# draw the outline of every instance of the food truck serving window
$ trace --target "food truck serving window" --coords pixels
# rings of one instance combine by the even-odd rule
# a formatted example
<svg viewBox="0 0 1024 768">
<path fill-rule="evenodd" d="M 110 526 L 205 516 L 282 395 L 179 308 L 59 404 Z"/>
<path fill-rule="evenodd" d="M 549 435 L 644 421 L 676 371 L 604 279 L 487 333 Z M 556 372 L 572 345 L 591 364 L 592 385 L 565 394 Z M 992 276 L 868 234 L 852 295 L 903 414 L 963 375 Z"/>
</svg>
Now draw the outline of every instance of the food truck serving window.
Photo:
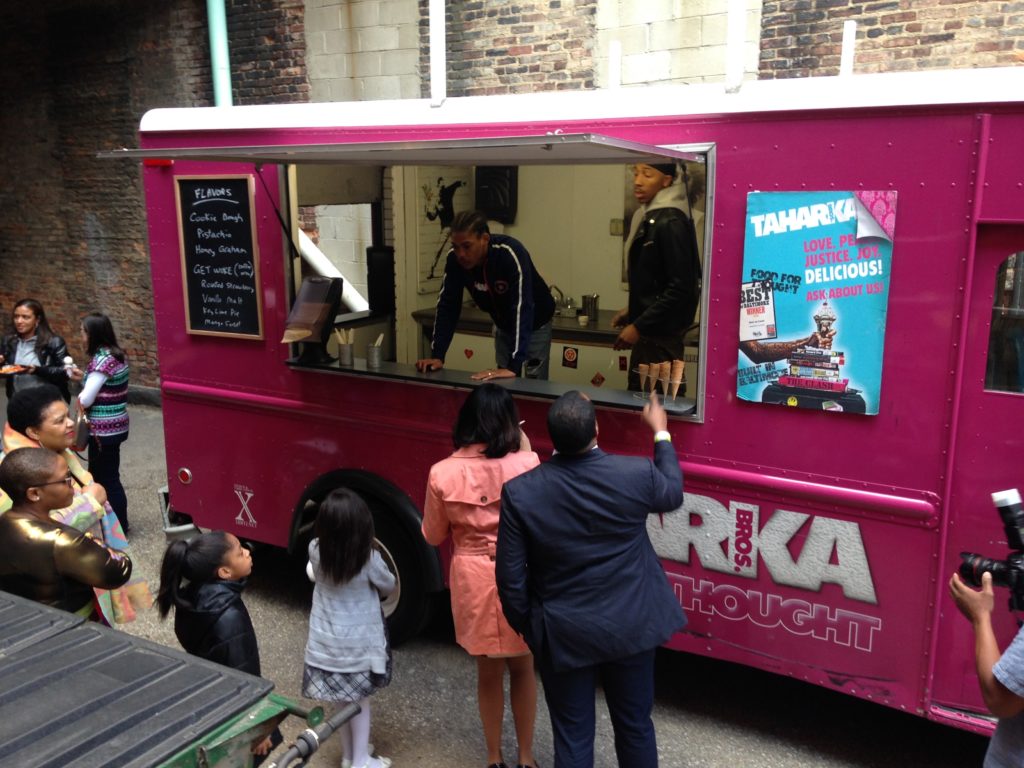
<svg viewBox="0 0 1024 768">
<path fill-rule="evenodd" d="M 369 174 L 361 165 L 297 164 L 289 171 L 293 226 L 308 233 L 304 248 L 317 254 L 295 264 L 295 288 L 317 271 L 340 275 L 348 286 L 334 332 L 323 335 L 327 355 L 319 355 L 300 343 L 291 364 L 465 387 L 512 371 L 520 377 L 502 383 L 520 393 L 552 398 L 569 389 L 581 389 L 599 404 L 637 409 L 652 388 L 666 398 L 670 414 L 699 417 L 702 397 L 700 356 L 701 318 L 710 147 L 686 148 L 669 156 L 617 154 L 613 163 L 604 156 L 563 162 L 508 164 L 499 153 L 487 152 L 484 162 L 447 153 L 443 163 L 385 166 Z M 676 310 L 667 298 L 656 312 L 666 331 L 637 340 L 655 350 L 639 357 L 628 348 L 615 349 L 621 331 L 631 318 L 619 319 L 620 311 L 643 312 L 668 284 L 685 284 L 690 297 Z M 661 243 L 662 216 L 694 223 L 688 241 L 678 237 L 679 252 L 639 257 L 641 243 Z M 476 219 L 469 232 L 452 231 L 459 215 L 481 211 L 486 232 Z M 654 185 L 644 216 L 634 188 Z M 443 368 L 425 371 L 416 370 L 416 362 L 443 358 Z M 513 353 L 525 332 L 533 332 L 534 348 Z M 464 268 L 454 250 L 475 250 Z M 654 180 L 647 183 L 637 168 L 655 167 Z M 630 285 L 642 294 L 630 304 Z"/>
</svg>

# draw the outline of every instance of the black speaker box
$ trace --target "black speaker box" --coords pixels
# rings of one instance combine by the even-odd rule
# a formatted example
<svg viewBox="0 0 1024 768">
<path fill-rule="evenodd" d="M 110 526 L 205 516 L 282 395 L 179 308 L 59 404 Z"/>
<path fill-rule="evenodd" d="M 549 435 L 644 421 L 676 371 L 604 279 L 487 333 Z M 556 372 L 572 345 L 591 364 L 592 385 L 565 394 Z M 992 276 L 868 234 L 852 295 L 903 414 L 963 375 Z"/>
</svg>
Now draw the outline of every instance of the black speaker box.
<svg viewBox="0 0 1024 768">
<path fill-rule="evenodd" d="M 475 184 L 476 194 L 475 207 L 486 215 L 488 219 L 497 221 L 503 224 L 512 224 L 515 220 L 517 209 L 518 179 L 518 166 L 482 166 L 475 169 Z"/>
<path fill-rule="evenodd" d="M 394 314 L 396 305 L 395 286 L 394 248 L 386 246 L 369 246 L 367 250 L 367 274 L 368 294 L 367 299 L 370 307 L 370 311 L 376 314 Z"/>
</svg>

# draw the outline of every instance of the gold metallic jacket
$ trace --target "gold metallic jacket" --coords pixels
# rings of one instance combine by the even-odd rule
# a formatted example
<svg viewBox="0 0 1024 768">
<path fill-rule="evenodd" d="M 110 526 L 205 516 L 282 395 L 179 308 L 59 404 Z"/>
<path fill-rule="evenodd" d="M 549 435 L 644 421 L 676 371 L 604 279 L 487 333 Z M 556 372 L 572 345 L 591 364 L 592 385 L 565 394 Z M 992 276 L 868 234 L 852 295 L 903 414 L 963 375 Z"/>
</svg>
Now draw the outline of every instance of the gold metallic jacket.
<svg viewBox="0 0 1024 768">
<path fill-rule="evenodd" d="M 93 588 L 112 589 L 123 585 L 131 575 L 132 563 L 126 554 L 113 554 L 105 547 L 80 531 L 60 523 L 40 520 L 28 512 L 13 509 L 0 516 L 0 588 L 23 597 L 72 612 L 81 612 L 93 603 L 94 595 Z"/>
</svg>

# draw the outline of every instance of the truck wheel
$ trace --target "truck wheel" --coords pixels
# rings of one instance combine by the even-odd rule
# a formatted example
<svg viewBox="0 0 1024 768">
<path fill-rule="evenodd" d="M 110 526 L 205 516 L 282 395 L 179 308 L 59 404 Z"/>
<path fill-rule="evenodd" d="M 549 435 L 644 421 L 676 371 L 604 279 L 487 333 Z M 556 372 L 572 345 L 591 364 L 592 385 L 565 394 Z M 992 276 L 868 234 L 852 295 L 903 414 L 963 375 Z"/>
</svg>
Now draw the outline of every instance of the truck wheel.
<svg viewBox="0 0 1024 768">
<path fill-rule="evenodd" d="M 373 512 L 376 538 L 383 559 L 396 577 L 396 588 L 383 602 L 384 615 L 387 619 L 391 644 L 397 645 L 414 636 L 423 628 L 430 613 L 431 599 L 423 587 L 416 552 L 406 533 L 401 530 L 389 514 L 378 509 L 374 499 L 368 498 L 368 502 Z"/>
</svg>

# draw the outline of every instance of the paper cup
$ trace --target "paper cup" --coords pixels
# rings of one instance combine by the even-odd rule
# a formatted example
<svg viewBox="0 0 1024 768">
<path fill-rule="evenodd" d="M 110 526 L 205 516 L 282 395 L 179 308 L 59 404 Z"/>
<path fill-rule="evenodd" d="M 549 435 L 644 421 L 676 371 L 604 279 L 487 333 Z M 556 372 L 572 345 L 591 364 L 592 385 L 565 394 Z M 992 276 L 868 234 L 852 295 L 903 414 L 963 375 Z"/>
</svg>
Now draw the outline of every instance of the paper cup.
<svg viewBox="0 0 1024 768">
<path fill-rule="evenodd" d="M 577 321 L 581 327 L 586 327 L 588 324 L 590 319 L 588 315 L 582 314 L 577 315 Z"/>
</svg>

